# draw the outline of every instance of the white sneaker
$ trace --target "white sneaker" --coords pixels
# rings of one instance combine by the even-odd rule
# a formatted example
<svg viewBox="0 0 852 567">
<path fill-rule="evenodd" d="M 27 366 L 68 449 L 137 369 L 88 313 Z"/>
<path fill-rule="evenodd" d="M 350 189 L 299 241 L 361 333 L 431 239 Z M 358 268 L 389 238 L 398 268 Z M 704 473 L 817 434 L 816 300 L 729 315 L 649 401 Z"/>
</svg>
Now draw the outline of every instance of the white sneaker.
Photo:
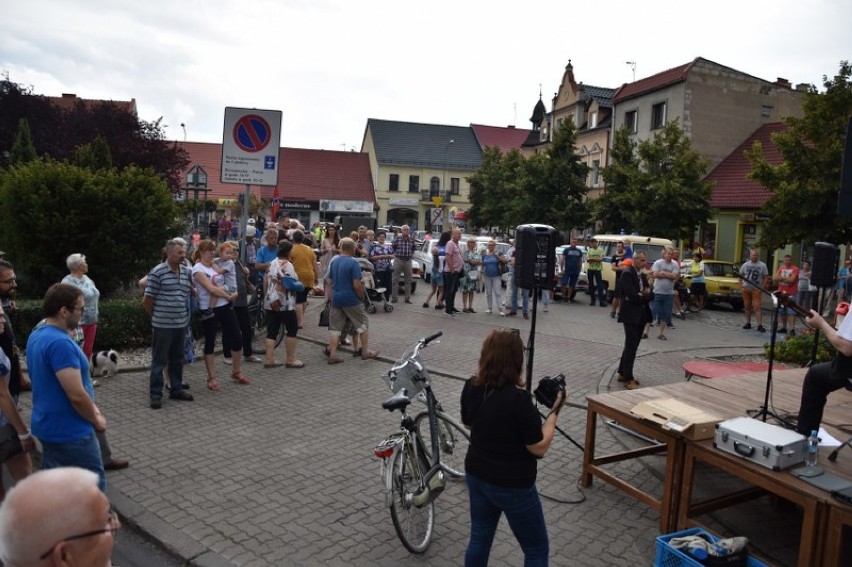
<svg viewBox="0 0 852 567">
<path fill-rule="evenodd" d="M 232 365 L 232 359 L 230 358 L 223 358 L 224 363 L 227 365 Z"/>
<path fill-rule="evenodd" d="M 484 312 L 487 314 L 491 314 L 492 312 L 492 310 L 490 309 L 488 309 Z"/>
<path fill-rule="evenodd" d="M 252 356 L 244 358 L 245 363 L 246 362 L 255 363 L 262 363 L 265 361 L 256 355 L 252 355 Z"/>
</svg>

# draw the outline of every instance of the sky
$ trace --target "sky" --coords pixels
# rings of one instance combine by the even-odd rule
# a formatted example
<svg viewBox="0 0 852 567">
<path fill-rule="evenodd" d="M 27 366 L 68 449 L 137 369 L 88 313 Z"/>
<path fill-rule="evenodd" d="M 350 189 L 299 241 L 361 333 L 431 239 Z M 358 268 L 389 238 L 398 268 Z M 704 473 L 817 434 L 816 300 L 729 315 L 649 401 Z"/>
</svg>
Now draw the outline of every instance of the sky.
<svg viewBox="0 0 852 567">
<path fill-rule="evenodd" d="M 167 139 L 221 143 L 225 107 L 282 110 L 281 146 L 359 152 L 369 118 L 461 126 L 477 124 L 526 128 L 541 90 L 548 112 L 569 59 L 578 83 L 615 88 L 633 80 L 632 60 L 637 80 L 702 57 L 771 82 L 780 77 L 821 87 L 824 76 L 834 77 L 842 60 L 852 59 L 852 3 L 848 0 L 718 0 L 709 3 L 686 0 L 612 0 L 598 4 L 565 0 L 437 0 L 423 1 L 387 0 L 0 0 L 0 73 L 44 96 L 72 93 L 85 99 L 136 100 L 140 119 L 150 121 L 162 119 Z"/>
</svg>

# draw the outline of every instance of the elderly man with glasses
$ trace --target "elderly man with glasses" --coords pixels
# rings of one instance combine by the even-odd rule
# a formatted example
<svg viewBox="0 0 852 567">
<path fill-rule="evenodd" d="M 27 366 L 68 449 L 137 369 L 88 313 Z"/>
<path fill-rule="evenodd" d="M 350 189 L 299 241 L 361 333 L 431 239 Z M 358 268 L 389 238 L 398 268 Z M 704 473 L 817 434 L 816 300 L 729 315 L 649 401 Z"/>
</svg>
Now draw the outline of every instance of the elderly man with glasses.
<svg viewBox="0 0 852 567">
<path fill-rule="evenodd" d="M 84 468 L 98 474 L 100 489 L 105 490 L 106 478 L 100 450 L 95 431 L 106 431 L 107 423 L 94 401 L 94 390 L 90 376 L 88 359 L 68 332 L 76 328 L 84 311 L 83 292 L 75 286 L 59 283 L 50 287 L 43 300 L 43 310 L 48 324 L 35 330 L 28 339 L 26 357 L 28 370 L 32 381 L 33 397 L 31 424 L 32 433 L 41 441 L 43 452 L 43 469 L 71 466 Z"/>
<path fill-rule="evenodd" d="M 6 567 L 23 567 L 73 565 L 83 565 L 91 567 L 110 567 L 112 550 L 115 542 L 115 533 L 121 526 L 106 497 L 98 488 L 98 476 L 90 471 L 77 468 L 58 468 L 34 473 L 12 489 L 0 508 L 0 559 Z"/>
</svg>

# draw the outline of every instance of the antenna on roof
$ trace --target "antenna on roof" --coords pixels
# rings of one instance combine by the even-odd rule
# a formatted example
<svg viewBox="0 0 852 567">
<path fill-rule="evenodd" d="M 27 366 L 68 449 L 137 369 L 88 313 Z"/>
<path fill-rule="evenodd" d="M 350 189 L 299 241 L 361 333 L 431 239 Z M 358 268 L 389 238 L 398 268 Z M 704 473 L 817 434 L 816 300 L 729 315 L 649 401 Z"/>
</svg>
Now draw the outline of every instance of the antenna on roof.
<svg viewBox="0 0 852 567">
<path fill-rule="evenodd" d="M 512 124 L 513 126 L 517 124 L 517 102 L 513 103 L 514 115 Z"/>
<path fill-rule="evenodd" d="M 636 78 L 636 62 L 634 61 L 626 61 L 625 64 L 630 65 L 632 69 L 633 82 L 635 82 Z"/>
</svg>

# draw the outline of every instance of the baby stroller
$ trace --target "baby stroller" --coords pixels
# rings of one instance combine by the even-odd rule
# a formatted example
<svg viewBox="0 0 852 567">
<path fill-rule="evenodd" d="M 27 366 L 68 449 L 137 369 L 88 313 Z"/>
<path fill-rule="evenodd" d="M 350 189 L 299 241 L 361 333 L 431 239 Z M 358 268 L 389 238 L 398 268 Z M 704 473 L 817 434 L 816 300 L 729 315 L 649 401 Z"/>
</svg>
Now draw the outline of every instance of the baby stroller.
<svg viewBox="0 0 852 567">
<path fill-rule="evenodd" d="M 381 302 L 385 312 L 393 312 L 393 305 L 388 303 L 385 296 L 386 288 L 377 288 L 376 283 L 373 264 L 367 258 L 356 258 L 362 271 L 362 281 L 365 292 L 364 306 L 366 311 L 371 314 L 377 312 L 376 303 Z"/>
</svg>

